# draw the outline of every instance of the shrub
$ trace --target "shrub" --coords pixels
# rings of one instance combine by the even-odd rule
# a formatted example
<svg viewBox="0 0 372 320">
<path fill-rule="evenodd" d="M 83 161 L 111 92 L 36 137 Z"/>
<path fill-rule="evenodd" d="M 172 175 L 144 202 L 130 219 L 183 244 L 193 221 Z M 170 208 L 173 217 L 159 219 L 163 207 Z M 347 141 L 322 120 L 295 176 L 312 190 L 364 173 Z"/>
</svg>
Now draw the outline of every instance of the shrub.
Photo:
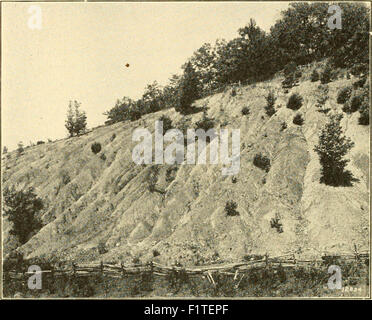
<svg viewBox="0 0 372 320">
<path fill-rule="evenodd" d="M 362 104 L 364 99 L 363 95 L 358 92 L 354 92 L 352 95 L 352 96 L 349 101 L 348 101 L 344 104 L 343 111 L 349 114 L 358 111 Z"/>
<path fill-rule="evenodd" d="M 17 191 L 13 185 L 12 188 L 6 187 L 3 193 L 5 207 L 4 205 L 4 214 L 12 224 L 12 228 L 9 233 L 16 236 L 20 243 L 21 244 L 26 243 L 34 233 L 41 229 L 42 224 L 39 218 L 39 213 L 44 207 L 43 201 L 34 193 L 34 189 L 30 188 L 25 191 Z"/>
<path fill-rule="evenodd" d="M 295 93 L 291 95 L 287 103 L 287 108 L 294 110 L 299 110 L 297 109 L 301 108 L 303 102 L 303 98 L 297 93 Z"/>
<path fill-rule="evenodd" d="M 367 78 L 365 77 L 363 77 L 353 83 L 353 87 L 354 89 L 363 88 L 364 84 L 365 85 Z"/>
<path fill-rule="evenodd" d="M 321 74 L 320 79 L 322 84 L 326 84 L 330 82 L 331 82 L 332 74 L 332 70 L 331 66 L 327 64 L 322 73 Z"/>
<path fill-rule="evenodd" d="M 287 126 L 286 122 L 282 122 L 281 125 L 281 131 L 284 131 L 287 127 Z"/>
<path fill-rule="evenodd" d="M 267 103 L 265 107 L 266 114 L 270 117 L 276 113 L 274 112 L 276 112 L 274 107 L 276 99 L 273 92 L 271 90 L 266 98 Z"/>
<path fill-rule="evenodd" d="M 314 69 L 311 75 L 311 82 L 315 82 L 319 80 L 319 73 L 315 70 L 317 69 Z"/>
<path fill-rule="evenodd" d="M 227 200 L 225 207 L 225 211 L 227 216 L 235 216 L 240 214 L 238 213 L 240 212 L 236 211 L 237 205 L 235 201 L 229 200 L 228 202 Z"/>
<path fill-rule="evenodd" d="M 164 115 L 162 115 L 158 120 L 163 122 L 163 133 L 165 133 L 169 130 L 173 128 L 172 122 L 170 118 Z"/>
<path fill-rule="evenodd" d="M 293 119 L 293 123 L 300 126 L 303 124 L 304 120 L 301 115 L 302 114 L 296 114 L 296 115 Z"/>
<path fill-rule="evenodd" d="M 168 183 L 172 182 L 175 178 L 175 176 L 178 170 L 178 167 L 176 166 L 172 166 L 168 168 L 167 167 L 166 173 L 166 177 L 165 179 L 167 183 Z"/>
<path fill-rule="evenodd" d="M 62 184 L 64 185 L 68 185 L 66 184 L 70 183 L 71 179 L 67 171 L 63 169 L 60 174 L 62 180 Z"/>
<path fill-rule="evenodd" d="M 160 252 L 159 251 L 155 249 L 154 251 L 153 249 L 153 257 L 156 257 L 160 255 Z"/>
<path fill-rule="evenodd" d="M 154 166 L 151 166 L 146 176 L 146 179 L 148 183 L 148 188 L 150 192 L 155 192 L 156 190 L 156 184 L 158 180 L 158 176 L 160 169 L 161 168 L 157 165 L 152 165 Z"/>
<path fill-rule="evenodd" d="M 241 111 L 242 114 L 245 115 L 249 115 L 250 114 L 250 110 L 249 107 L 245 106 L 247 107 L 243 107 Z"/>
<path fill-rule="evenodd" d="M 24 152 L 24 150 L 23 143 L 21 142 L 18 143 L 17 154 L 20 155 Z"/>
<path fill-rule="evenodd" d="M 265 172 L 269 172 L 271 166 L 269 158 L 265 156 L 260 153 L 261 154 L 256 154 L 253 161 L 253 164 L 257 167 L 261 169 L 267 171 Z"/>
<path fill-rule="evenodd" d="M 45 142 L 43 141 L 37 141 L 37 145 L 45 144 Z"/>
<path fill-rule="evenodd" d="M 100 156 L 100 160 L 101 158 L 104 162 L 106 159 L 106 157 L 104 153 L 103 152 Z"/>
<path fill-rule="evenodd" d="M 370 110 L 369 102 L 368 98 L 365 98 L 362 103 L 359 109 L 360 115 L 360 116 L 358 119 L 358 123 L 361 125 L 369 125 L 369 108 Z"/>
<path fill-rule="evenodd" d="M 206 113 L 205 111 L 203 114 L 203 118 L 199 121 L 197 121 L 195 125 L 196 125 L 196 129 L 202 129 L 207 132 L 210 129 L 214 128 L 215 125 L 214 120 L 215 119 L 209 118 Z"/>
<path fill-rule="evenodd" d="M 116 134 L 114 132 L 110 139 L 111 143 L 116 137 Z"/>
<path fill-rule="evenodd" d="M 100 254 L 104 254 L 108 252 L 108 251 L 104 242 L 102 241 L 100 241 L 97 248 L 99 253 Z"/>
<path fill-rule="evenodd" d="M 352 88 L 349 86 L 343 88 L 338 92 L 337 99 L 337 103 L 339 104 L 343 104 L 347 102 L 350 98 L 352 92 Z"/>
<path fill-rule="evenodd" d="M 342 115 L 331 115 L 329 121 L 321 131 L 319 138 L 319 143 L 315 146 L 314 151 L 318 153 L 322 169 L 322 176 L 320 182 L 325 184 L 334 186 L 345 185 L 350 185 L 352 176 L 350 172 L 343 172 L 349 160 L 343 158 L 353 146 L 354 144 L 350 139 L 344 136 L 340 122 L 342 118 Z"/>
<path fill-rule="evenodd" d="M 101 150 L 101 144 L 97 142 L 95 142 L 91 145 L 91 149 L 94 154 L 96 154 L 100 152 Z"/>
<path fill-rule="evenodd" d="M 270 221 L 271 228 L 276 228 L 276 229 L 278 233 L 282 233 L 283 231 L 282 223 L 281 223 L 279 218 L 272 218 Z"/>
</svg>

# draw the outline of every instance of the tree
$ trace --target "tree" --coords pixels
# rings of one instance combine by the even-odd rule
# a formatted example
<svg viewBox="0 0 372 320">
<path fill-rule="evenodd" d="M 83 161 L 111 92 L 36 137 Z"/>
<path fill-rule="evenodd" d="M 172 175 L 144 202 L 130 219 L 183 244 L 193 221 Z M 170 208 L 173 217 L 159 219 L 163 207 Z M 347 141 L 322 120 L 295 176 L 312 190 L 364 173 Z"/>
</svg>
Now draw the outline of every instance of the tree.
<svg viewBox="0 0 372 320">
<path fill-rule="evenodd" d="M 175 109 L 182 114 L 188 114 L 191 110 L 191 106 L 194 101 L 199 98 L 199 81 L 196 73 L 190 62 L 185 65 L 183 77 L 180 84 L 179 95 L 179 105 L 176 106 Z"/>
<path fill-rule="evenodd" d="M 8 151 L 8 149 L 5 145 L 3 148 L 3 154 L 6 154 Z"/>
<path fill-rule="evenodd" d="M 67 118 L 65 122 L 65 126 L 69 133 L 70 137 L 71 137 L 74 135 L 75 129 L 74 130 L 75 126 L 74 114 L 73 110 L 72 101 L 69 101 L 68 111 L 67 114 Z"/>
<path fill-rule="evenodd" d="M 13 223 L 12 229 L 10 230 L 10 234 L 15 235 L 21 244 L 26 243 L 36 231 L 41 230 L 42 224 L 38 217 L 39 212 L 43 209 L 43 202 L 34 192 L 33 188 L 30 188 L 26 191 L 17 191 L 13 185 L 12 188 L 6 187 L 3 194 L 4 196 L 4 215 L 7 216 L 9 221 Z"/>
<path fill-rule="evenodd" d="M 268 95 L 268 96 L 265 97 L 267 102 L 267 103 L 265 107 L 266 114 L 270 117 L 276 113 L 274 112 L 276 112 L 274 107 L 276 99 L 274 92 L 270 91 Z"/>
<path fill-rule="evenodd" d="M 75 107 L 75 126 L 74 131 L 76 135 L 79 135 L 85 133 L 86 128 L 87 124 L 86 120 L 87 120 L 86 114 L 84 110 L 80 110 L 81 103 L 74 101 Z"/>
<path fill-rule="evenodd" d="M 21 140 L 18 144 L 17 152 L 19 156 L 20 155 L 24 152 L 24 148 L 23 143 Z"/>
<path fill-rule="evenodd" d="M 344 170 L 349 160 L 343 158 L 354 145 L 350 138 L 344 136 L 340 122 L 342 118 L 342 114 L 338 114 L 334 115 L 331 115 L 329 121 L 321 131 L 319 138 L 319 142 L 317 146 L 315 146 L 314 151 L 318 153 L 321 165 L 322 165 L 322 176 L 320 182 L 325 184 L 334 186 L 349 185 L 352 177 L 350 172 Z"/>
<path fill-rule="evenodd" d="M 65 122 L 65 126 L 69 133 L 70 137 L 84 133 L 86 129 L 87 123 L 86 121 L 87 119 L 85 111 L 80 111 L 80 109 L 81 103 L 75 100 L 74 102 L 70 101 L 68 109 L 67 118 Z"/>
</svg>

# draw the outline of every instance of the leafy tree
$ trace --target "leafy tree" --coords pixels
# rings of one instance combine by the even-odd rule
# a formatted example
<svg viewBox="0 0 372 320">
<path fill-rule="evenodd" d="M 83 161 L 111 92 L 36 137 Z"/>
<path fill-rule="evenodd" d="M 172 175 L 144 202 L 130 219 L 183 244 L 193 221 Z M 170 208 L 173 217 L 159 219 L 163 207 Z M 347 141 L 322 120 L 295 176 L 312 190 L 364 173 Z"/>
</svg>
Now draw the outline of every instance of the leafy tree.
<svg viewBox="0 0 372 320">
<path fill-rule="evenodd" d="M 346 185 L 350 184 L 351 178 L 351 173 L 344 170 L 349 160 L 343 158 L 354 145 L 350 138 L 345 137 L 340 123 L 342 116 L 340 113 L 335 115 L 331 115 L 329 121 L 321 131 L 319 138 L 319 143 L 315 146 L 314 151 L 318 153 L 322 169 L 321 183 L 334 186 Z"/>
<path fill-rule="evenodd" d="M 13 185 L 12 188 L 6 187 L 3 194 L 4 196 L 4 214 L 13 225 L 10 231 L 11 234 L 16 236 L 21 244 L 26 243 L 35 232 L 41 229 L 42 224 L 38 217 L 39 212 L 43 209 L 43 202 L 34 192 L 33 187 L 25 191 L 17 191 Z"/>
<path fill-rule="evenodd" d="M 148 84 L 145 89 L 141 99 L 145 109 L 143 113 L 149 113 L 156 112 L 162 109 L 164 104 L 163 99 L 162 91 L 160 87 L 156 81 L 155 80 L 152 84 Z"/>
</svg>

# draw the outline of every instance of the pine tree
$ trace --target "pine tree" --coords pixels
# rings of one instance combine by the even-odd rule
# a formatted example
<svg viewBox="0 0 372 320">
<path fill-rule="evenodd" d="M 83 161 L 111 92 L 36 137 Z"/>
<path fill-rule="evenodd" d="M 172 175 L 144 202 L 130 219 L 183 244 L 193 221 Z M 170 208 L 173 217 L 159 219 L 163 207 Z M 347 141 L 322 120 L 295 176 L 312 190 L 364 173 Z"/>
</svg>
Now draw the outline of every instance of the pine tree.
<svg viewBox="0 0 372 320">
<path fill-rule="evenodd" d="M 75 100 L 74 102 L 70 101 L 69 104 L 66 122 L 65 121 L 65 126 L 69 133 L 70 137 L 71 137 L 75 135 L 79 135 L 84 133 L 86 129 L 87 123 L 86 121 L 87 119 L 85 111 L 81 110 L 80 109 L 81 103 Z"/>
<path fill-rule="evenodd" d="M 74 131 L 76 134 L 77 135 L 83 134 L 85 132 L 87 124 L 86 120 L 87 120 L 86 114 L 84 110 L 80 110 L 81 103 L 77 102 L 79 101 L 74 101 L 75 109 L 75 126 Z"/>
<path fill-rule="evenodd" d="M 344 170 L 349 160 L 343 158 L 354 145 L 350 138 L 345 137 L 340 122 L 343 116 L 340 114 L 335 115 L 331 115 L 330 120 L 321 131 L 319 138 L 319 144 L 313 150 L 318 153 L 322 167 L 322 173 L 321 182 L 331 186 L 350 185 L 351 173 Z"/>
<path fill-rule="evenodd" d="M 179 104 L 175 107 L 176 111 L 180 112 L 182 114 L 188 114 L 191 110 L 191 105 L 195 100 L 199 98 L 199 83 L 197 75 L 191 63 L 189 62 L 185 65 L 183 77 L 180 84 L 179 95 Z"/>
<path fill-rule="evenodd" d="M 69 105 L 68 109 L 67 118 L 65 122 L 65 126 L 69 133 L 69 134 L 71 138 L 74 134 L 75 130 L 75 122 L 73 109 L 72 105 L 72 101 L 69 101 Z"/>
<path fill-rule="evenodd" d="M 275 114 L 276 111 L 274 107 L 276 99 L 276 98 L 273 92 L 271 90 L 266 98 L 267 104 L 265 107 L 266 114 L 270 117 Z"/>
</svg>

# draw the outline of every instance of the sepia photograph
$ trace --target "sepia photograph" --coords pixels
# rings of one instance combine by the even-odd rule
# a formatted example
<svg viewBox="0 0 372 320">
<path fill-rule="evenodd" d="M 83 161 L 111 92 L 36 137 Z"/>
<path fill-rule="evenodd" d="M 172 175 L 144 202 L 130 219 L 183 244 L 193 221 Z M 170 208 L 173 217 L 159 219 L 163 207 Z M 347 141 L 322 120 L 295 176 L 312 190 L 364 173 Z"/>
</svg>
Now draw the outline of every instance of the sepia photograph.
<svg viewBox="0 0 372 320">
<path fill-rule="evenodd" d="M 171 300 L 210 299 L 370 299 L 370 34 L 370 2 L 244 1 L 211 1 L 115 2 L 65 1 L 27 2 L 7 1 L 1 4 L 1 298 L 6 300 L 21 299 L 167 299 Z M 146 315 L 180 316 L 182 312 L 192 315 L 207 312 L 195 305 L 185 310 L 148 305 L 142 312 Z M 216 313 L 225 314 L 227 307 L 210 303 Z"/>
</svg>

